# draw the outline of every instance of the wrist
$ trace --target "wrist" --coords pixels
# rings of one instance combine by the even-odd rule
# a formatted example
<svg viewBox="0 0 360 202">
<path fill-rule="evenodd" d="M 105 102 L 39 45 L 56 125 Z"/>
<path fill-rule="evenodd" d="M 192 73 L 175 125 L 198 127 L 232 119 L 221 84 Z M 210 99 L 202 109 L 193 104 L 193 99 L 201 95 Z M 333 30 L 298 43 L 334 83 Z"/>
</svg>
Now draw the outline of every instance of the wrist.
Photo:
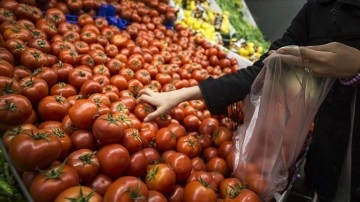
<svg viewBox="0 0 360 202">
<path fill-rule="evenodd" d="M 345 78 L 339 79 L 339 82 L 343 85 L 350 86 L 355 85 L 360 83 L 360 73 L 356 73 L 358 74 L 350 78 Z"/>
</svg>

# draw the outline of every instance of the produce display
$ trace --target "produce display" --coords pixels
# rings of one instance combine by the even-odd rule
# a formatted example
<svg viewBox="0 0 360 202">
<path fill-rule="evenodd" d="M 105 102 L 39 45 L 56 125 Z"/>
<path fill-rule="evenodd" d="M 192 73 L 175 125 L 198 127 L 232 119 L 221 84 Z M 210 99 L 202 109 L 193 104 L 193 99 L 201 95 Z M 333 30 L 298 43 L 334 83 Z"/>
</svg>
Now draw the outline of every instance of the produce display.
<svg viewBox="0 0 360 202">
<path fill-rule="evenodd" d="M 174 0 L 175 3 L 184 14 L 178 18 L 176 23 L 180 23 L 191 28 L 194 32 L 198 32 L 204 35 L 208 39 L 216 43 L 223 45 L 231 50 L 252 61 L 258 60 L 264 50 L 269 47 L 269 42 L 265 41 L 264 37 L 259 29 L 245 20 L 242 15 L 243 12 L 242 7 L 242 1 L 208 1 L 182 0 Z"/>
<path fill-rule="evenodd" d="M 217 77 L 240 69 L 236 58 L 228 58 L 225 49 L 207 40 L 203 35 L 194 33 L 180 23 L 174 23 L 176 11 L 167 0 L 115 1 L 89 0 L 0 0 L 0 129 L 2 140 L 12 164 L 18 172 L 31 197 L 35 201 L 128 201 L 232 201 L 260 201 L 251 182 L 241 182 L 231 175 L 234 158 L 232 136 L 233 120 L 228 117 L 216 117 L 211 115 L 203 100 L 194 100 L 181 103 L 170 112 L 162 115 L 151 122 L 143 122 L 144 117 L 155 109 L 152 105 L 135 102 L 140 89 L 148 88 L 156 92 L 170 91 L 196 85 L 208 77 Z M 115 12 L 111 11 L 109 15 L 96 13 L 102 4 L 115 6 Z M 111 23 L 114 18 L 127 20 L 125 28 Z M 4 201 L 16 196 L 16 192 L 3 193 L 0 186 L 0 198 L 7 197 Z"/>
</svg>

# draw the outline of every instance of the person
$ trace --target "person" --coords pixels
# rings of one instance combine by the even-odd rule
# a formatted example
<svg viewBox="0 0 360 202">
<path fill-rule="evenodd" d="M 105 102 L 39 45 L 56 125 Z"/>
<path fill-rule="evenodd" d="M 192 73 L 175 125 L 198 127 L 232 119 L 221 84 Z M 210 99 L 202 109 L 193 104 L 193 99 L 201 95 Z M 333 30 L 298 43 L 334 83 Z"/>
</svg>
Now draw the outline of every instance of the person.
<svg viewBox="0 0 360 202">
<path fill-rule="evenodd" d="M 226 114 L 228 105 L 243 99 L 250 91 L 253 82 L 263 66 L 262 61 L 270 54 L 275 51 L 285 59 L 298 64 L 311 71 L 316 76 L 333 77 L 337 79 L 319 109 L 314 120 L 315 125 L 313 133 L 313 139 L 307 155 L 305 170 L 306 184 L 316 192 L 319 202 L 355 202 L 360 201 L 360 133 L 360 99 L 357 85 L 360 81 L 360 0 L 308 0 L 295 17 L 281 38 L 273 42 L 270 47 L 270 51 L 264 54 L 251 66 L 241 69 L 234 73 L 224 75 L 216 79 L 209 77 L 198 85 L 173 91 L 160 93 L 153 92 L 147 89 L 141 90 L 137 99 L 138 102 L 147 102 L 155 106 L 156 110 L 145 118 L 145 121 L 149 121 L 160 115 L 169 111 L 182 101 L 194 99 L 203 99 L 212 115 Z M 288 47 L 284 47 L 290 45 L 295 45 L 300 47 L 301 58 L 296 56 Z"/>
</svg>

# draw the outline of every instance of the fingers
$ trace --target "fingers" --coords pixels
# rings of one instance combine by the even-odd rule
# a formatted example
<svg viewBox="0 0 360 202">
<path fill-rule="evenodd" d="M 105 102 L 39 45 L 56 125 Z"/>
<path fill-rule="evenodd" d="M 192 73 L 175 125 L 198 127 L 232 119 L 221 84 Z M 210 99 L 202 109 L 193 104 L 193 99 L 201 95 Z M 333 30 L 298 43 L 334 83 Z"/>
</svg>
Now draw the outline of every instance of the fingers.
<svg viewBox="0 0 360 202">
<path fill-rule="evenodd" d="M 164 108 L 160 107 L 158 108 L 153 112 L 147 115 L 144 119 L 145 122 L 148 122 L 153 120 L 157 117 L 163 114 L 167 113 L 167 112 Z"/>
<path fill-rule="evenodd" d="M 279 54 L 278 57 L 281 58 L 282 61 L 288 64 L 293 64 L 299 66 L 304 66 L 303 63 L 303 61 L 301 57 L 300 56 L 286 55 Z"/>
<path fill-rule="evenodd" d="M 294 46 L 285 46 L 287 47 L 282 47 L 277 50 L 276 49 L 276 53 L 284 55 L 288 55 L 299 56 L 300 54 L 298 47 Z"/>
</svg>

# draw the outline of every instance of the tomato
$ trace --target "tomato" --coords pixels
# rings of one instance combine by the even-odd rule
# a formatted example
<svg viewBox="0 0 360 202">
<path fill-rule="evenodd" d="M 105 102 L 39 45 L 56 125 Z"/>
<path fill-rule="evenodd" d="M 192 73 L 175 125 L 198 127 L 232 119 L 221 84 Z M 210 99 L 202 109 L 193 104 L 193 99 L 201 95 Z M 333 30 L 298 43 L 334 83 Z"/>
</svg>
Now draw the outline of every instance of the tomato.
<svg viewBox="0 0 360 202">
<path fill-rule="evenodd" d="M 38 107 L 38 113 L 42 120 L 47 120 L 62 121 L 64 117 L 68 114 L 68 110 L 70 109 L 70 104 L 68 100 L 64 97 L 60 95 L 54 95 L 50 96 L 47 96 L 40 101 Z"/>
<path fill-rule="evenodd" d="M 191 114 L 189 115 L 187 115 L 184 119 L 184 126 L 187 130 L 188 131 L 197 131 L 201 123 L 200 119 L 196 116 Z"/>
<path fill-rule="evenodd" d="M 58 75 L 57 75 L 56 71 L 48 67 L 42 67 L 35 69 L 33 72 L 33 76 L 38 77 L 36 78 L 40 78 L 44 80 L 45 80 L 49 88 L 50 88 L 57 83 L 58 79 Z"/>
<path fill-rule="evenodd" d="M 31 116 L 32 112 L 32 106 L 29 100 L 29 99 L 24 96 L 17 94 L 7 94 L 9 95 L 4 95 L 0 96 L 0 110 L 1 124 L 10 125 L 20 124 L 21 123 L 25 121 Z"/>
<path fill-rule="evenodd" d="M 218 119 L 211 117 L 207 118 L 205 118 L 201 123 L 199 127 L 199 130 L 200 134 L 212 135 L 219 127 L 219 123 Z"/>
<path fill-rule="evenodd" d="M 77 128 L 81 129 L 85 129 L 90 128 L 93 124 L 97 116 L 98 110 L 97 106 L 92 100 L 84 99 L 80 99 L 82 100 L 77 100 L 70 108 L 68 112 L 70 118 L 72 122 Z"/>
<path fill-rule="evenodd" d="M 161 161 L 161 157 L 158 151 L 154 148 L 149 147 L 147 148 L 142 149 L 142 150 L 144 153 L 148 161 L 148 163 L 149 165 L 157 163 Z"/>
<path fill-rule="evenodd" d="M 175 152 L 169 156 L 167 161 L 169 165 L 173 168 L 176 174 L 176 178 L 177 182 L 183 182 L 187 180 L 191 173 L 192 167 L 191 161 L 189 157 L 183 153 Z"/>
<path fill-rule="evenodd" d="M 218 148 L 219 156 L 222 158 L 226 159 L 229 154 L 234 151 L 235 147 L 233 141 L 229 141 L 231 140 L 222 142 Z"/>
<path fill-rule="evenodd" d="M 213 157 L 208 161 L 206 165 L 208 173 L 209 172 L 218 172 L 222 174 L 223 176 L 227 176 L 228 175 L 230 171 L 226 161 L 225 159 L 218 157 Z"/>
<path fill-rule="evenodd" d="M 197 156 L 197 157 L 192 158 L 191 161 L 192 169 L 195 171 L 206 171 L 206 166 L 202 158 L 201 158 Z"/>
<path fill-rule="evenodd" d="M 14 137 L 19 134 L 28 132 L 32 130 L 33 129 L 37 129 L 35 128 L 37 127 L 32 124 L 27 123 L 23 123 L 23 124 L 18 125 L 10 128 L 6 130 L 3 134 L 2 139 L 3 142 L 5 147 L 8 149 L 11 141 L 13 137 Z"/>
<path fill-rule="evenodd" d="M 212 137 L 213 143 L 218 146 L 225 141 L 231 141 L 232 139 L 232 135 L 233 135 L 231 131 L 227 128 L 223 126 L 221 126 L 213 132 Z"/>
<path fill-rule="evenodd" d="M 58 34 L 56 26 L 53 22 L 49 21 L 44 18 L 41 19 L 37 21 L 36 22 L 36 28 L 43 31 L 48 36 L 46 37 L 51 38 Z"/>
<path fill-rule="evenodd" d="M 39 67 L 46 66 L 48 65 L 48 60 L 47 55 L 43 52 L 37 49 L 33 48 L 26 48 L 21 55 L 21 64 L 32 70 L 34 70 Z"/>
<path fill-rule="evenodd" d="M 147 187 L 151 190 L 155 190 L 161 192 L 162 194 L 166 194 L 170 192 L 175 186 L 176 182 L 176 174 L 174 170 L 170 165 L 161 163 L 160 164 L 150 165 L 146 177 L 146 183 Z"/>
<path fill-rule="evenodd" d="M 120 142 L 125 134 L 125 127 L 122 122 L 111 114 L 104 114 L 96 118 L 96 119 L 92 127 L 92 131 L 95 138 L 104 144 L 110 144 Z"/>
<path fill-rule="evenodd" d="M 63 63 L 68 63 L 72 65 L 76 65 L 79 61 L 80 60 L 79 55 L 76 50 L 61 50 L 59 53 L 58 57 L 60 61 L 65 62 Z"/>
<path fill-rule="evenodd" d="M 39 125 L 38 128 L 41 129 L 41 127 L 48 129 L 51 133 L 59 138 L 61 145 L 61 153 L 59 157 L 61 159 L 65 158 L 69 153 L 72 148 L 72 142 L 70 136 L 64 131 L 60 122 L 56 122 L 53 124 L 51 124 L 51 121 L 48 121 L 48 126 L 44 126 L 44 124 L 47 122 L 42 122 L 43 124 L 43 126 Z"/>
<path fill-rule="evenodd" d="M 86 149 L 79 149 L 81 150 L 76 150 L 69 154 L 67 158 L 66 159 L 66 165 L 75 169 L 78 174 L 81 181 L 88 181 L 95 177 L 100 167 L 99 159 L 98 158 L 92 150 Z"/>
<path fill-rule="evenodd" d="M 129 202 L 133 201 L 144 202 L 148 201 L 149 193 L 148 189 L 145 184 L 141 179 L 131 176 L 123 176 L 114 181 L 108 188 L 104 196 L 104 202 L 112 202 L 116 201 Z"/>
<path fill-rule="evenodd" d="M 168 150 L 172 150 L 176 148 L 176 142 L 177 144 L 176 137 L 172 132 L 171 132 L 169 128 L 165 127 L 160 129 L 156 132 L 155 141 L 156 148 L 158 149 L 158 150 L 163 152 Z"/>
<path fill-rule="evenodd" d="M 154 111 L 154 110 L 149 104 L 145 103 L 140 103 L 136 105 L 133 111 L 133 112 L 140 121 L 143 121 L 146 116 Z"/>
<path fill-rule="evenodd" d="M 191 173 L 191 174 L 188 178 L 186 184 L 190 183 L 191 182 L 196 181 L 207 184 L 209 187 L 215 190 L 217 190 L 217 184 L 211 173 L 204 171 L 195 171 Z"/>
<path fill-rule="evenodd" d="M 228 197 L 224 199 L 224 202 L 261 202 L 261 199 L 252 191 L 248 189 L 241 189 L 237 194 L 235 197 Z"/>
<path fill-rule="evenodd" d="M 91 131 L 85 130 L 76 130 L 71 134 L 71 138 L 72 144 L 73 149 L 77 150 L 84 149 L 95 150 L 96 148 L 96 139 L 92 133 Z"/>
<path fill-rule="evenodd" d="M 78 186 L 79 182 L 79 177 L 76 171 L 72 168 L 68 166 L 62 164 L 58 164 L 53 166 L 45 171 L 38 174 L 34 179 L 30 187 L 29 192 L 33 200 L 36 201 L 52 202 L 61 192 L 71 187 Z"/>
<path fill-rule="evenodd" d="M 219 152 L 217 148 L 213 147 L 210 146 L 210 147 L 205 148 L 203 151 L 203 155 L 206 161 L 208 161 L 213 158 L 216 157 L 220 156 L 219 155 Z"/>
<path fill-rule="evenodd" d="M 0 96 L 8 94 L 21 94 L 22 90 L 22 89 L 18 81 L 14 79 L 11 78 L 13 77 L 0 76 Z"/>
<path fill-rule="evenodd" d="M 207 200 L 205 201 L 210 202 L 215 202 L 217 201 L 217 197 L 215 192 L 212 187 L 210 187 L 204 183 L 202 183 L 198 181 L 193 181 L 185 185 L 184 192 L 184 202 L 195 202 Z"/>
<path fill-rule="evenodd" d="M 170 130 L 176 137 L 177 140 L 186 135 L 186 131 L 184 127 L 178 123 L 171 122 L 168 126 L 167 124 L 167 126 Z"/>
<path fill-rule="evenodd" d="M 72 65 L 67 63 L 62 63 L 64 62 L 60 61 L 59 62 L 53 65 L 52 66 L 51 68 L 57 73 L 59 81 L 64 82 L 68 82 L 69 75 L 73 68 L 73 66 Z"/>
<path fill-rule="evenodd" d="M 139 151 L 142 147 L 142 140 L 140 136 L 139 130 L 135 128 L 129 128 L 125 130 L 125 133 L 123 137 L 122 138 L 121 142 L 124 147 L 126 147 L 129 152 L 129 153 L 133 153 Z"/>
<path fill-rule="evenodd" d="M 187 155 L 188 157 L 192 158 L 199 155 L 201 152 L 201 146 L 199 140 L 196 136 L 191 135 L 187 135 L 182 137 L 177 141 L 176 149 L 177 151 Z"/>
<path fill-rule="evenodd" d="M 32 104 L 37 104 L 40 100 L 48 95 L 48 91 L 49 89 L 48 85 L 45 80 L 35 77 L 29 76 L 20 80 L 20 82 L 19 82 L 22 87 L 22 94 L 27 97 Z"/>
<path fill-rule="evenodd" d="M 43 168 L 49 165 L 59 157 L 61 153 L 61 144 L 59 139 L 55 136 L 49 133 L 44 129 L 35 129 L 28 133 L 23 133 L 19 134 L 12 138 L 11 142 L 9 146 L 9 156 L 15 168 L 20 171 L 33 170 L 37 168 Z M 27 154 L 26 158 L 24 158 L 23 154 Z"/>
<path fill-rule="evenodd" d="M 94 80 L 88 80 L 84 81 L 80 88 L 79 94 L 85 96 L 83 97 L 88 97 L 92 94 L 96 93 L 100 93 L 102 92 L 102 88 L 99 82 Z"/>
<path fill-rule="evenodd" d="M 96 192 L 89 187 L 83 186 L 75 186 L 66 189 L 59 194 L 55 199 L 54 202 L 66 202 L 70 200 L 79 201 L 96 202 L 102 202 L 102 198 L 100 194 Z"/>
<path fill-rule="evenodd" d="M 157 124 L 159 128 L 162 128 L 168 126 L 171 122 L 171 116 L 168 114 L 163 114 L 159 116 L 154 119 L 155 123 Z"/>
<path fill-rule="evenodd" d="M 126 170 L 124 174 L 126 175 L 138 177 L 142 177 L 146 174 L 147 168 L 149 164 L 147 158 L 142 150 L 139 151 L 135 152 L 130 155 L 130 164 Z"/>
<path fill-rule="evenodd" d="M 130 163 L 130 157 L 129 153 L 125 147 L 119 144 L 108 144 L 110 145 L 106 145 L 99 149 L 96 155 L 99 159 L 100 163 L 100 172 L 104 174 L 111 178 L 115 178 L 120 177 L 129 165 Z"/>
<path fill-rule="evenodd" d="M 73 96 L 77 94 L 77 91 L 75 87 L 70 84 L 66 84 L 65 82 L 59 82 L 52 86 L 49 93 L 51 95 L 60 95 L 66 98 Z"/>
<path fill-rule="evenodd" d="M 234 198 L 240 193 L 241 189 L 245 188 L 243 186 L 243 185 L 239 179 L 235 178 L 226 178 L 220 182 L 219 187 L 219 191 L 222 197 L 225 198 Z"/>
<path fill-rule="evenodd" d="M 105 192 L 112 182 L 112 180 L 108 177 L 105 175 L 101 174 L 97 174 L 94 178 L 92 178 L 90 182 L 86 183 L 86 185 L 92 189 L 92 190 L 96 192 L 102 196 L 104 196 Z"/>
</svg>

